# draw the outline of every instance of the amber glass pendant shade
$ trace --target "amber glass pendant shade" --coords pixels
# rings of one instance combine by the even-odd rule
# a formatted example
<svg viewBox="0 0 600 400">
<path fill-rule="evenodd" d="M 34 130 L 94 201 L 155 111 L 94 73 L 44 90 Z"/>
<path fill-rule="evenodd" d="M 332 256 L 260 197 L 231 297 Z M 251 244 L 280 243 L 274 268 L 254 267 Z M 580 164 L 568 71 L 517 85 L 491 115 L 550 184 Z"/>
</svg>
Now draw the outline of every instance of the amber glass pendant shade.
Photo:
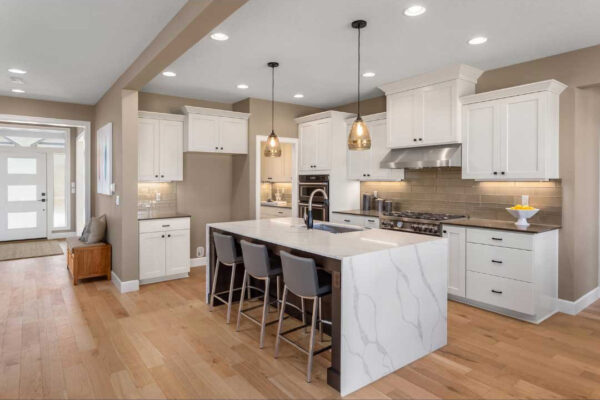
<svg viewBox="0 0 600 400">
<path fill-rule="evenodd" d="M 280 142 L 278 137 L 273 130 L 269 136 L 268 136 L 266 144 L 264 151 L 264 157 L 280 157 L 282 153 Z"/>
<path fill-rule="evenodd" d="M 367 126 L 360 116 L 354 121 L 348 139 L 348 150 L 367 150 L 371 148 L 371 139 L 369 131 Z"/>
</svg>

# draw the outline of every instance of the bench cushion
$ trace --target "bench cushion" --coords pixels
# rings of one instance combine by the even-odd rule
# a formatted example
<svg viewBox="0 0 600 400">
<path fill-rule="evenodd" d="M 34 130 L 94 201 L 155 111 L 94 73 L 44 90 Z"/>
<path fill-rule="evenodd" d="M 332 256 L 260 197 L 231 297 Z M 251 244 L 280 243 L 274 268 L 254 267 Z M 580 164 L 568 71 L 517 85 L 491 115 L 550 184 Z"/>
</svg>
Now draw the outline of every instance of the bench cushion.
<svg viewBox="0 0 600 400">
<path fill-rule="evenodd" d="M 69 249 L 98 246 L 106 245 L 106 244 L 102 242 L 92 243 L 87 243 L 82 241 L 77 237 L 67 237 L 66 240 L 68 248 Z"/>
</svg>

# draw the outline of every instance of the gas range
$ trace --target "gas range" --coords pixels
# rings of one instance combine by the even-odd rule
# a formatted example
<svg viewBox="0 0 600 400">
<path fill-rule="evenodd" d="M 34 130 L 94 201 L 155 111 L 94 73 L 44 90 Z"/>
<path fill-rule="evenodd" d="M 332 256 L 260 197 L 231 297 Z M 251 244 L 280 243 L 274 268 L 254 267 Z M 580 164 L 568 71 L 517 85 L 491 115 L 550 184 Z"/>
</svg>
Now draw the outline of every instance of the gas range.
<svg viewBox="0 0 600 400">
<path fill-rule="evenodd" d="M 442 236 L 442 223 L 447 220 L 453 219 L 464 218 L 464 215 L 439 214 L 433 213 L 416 212 L 408 211 L 396 211 L 392 212 L 385 212 L 380 215 L 380 229 L 384 229 L 401 231 L 424 234 L 436 236 Z"/>
</svg>

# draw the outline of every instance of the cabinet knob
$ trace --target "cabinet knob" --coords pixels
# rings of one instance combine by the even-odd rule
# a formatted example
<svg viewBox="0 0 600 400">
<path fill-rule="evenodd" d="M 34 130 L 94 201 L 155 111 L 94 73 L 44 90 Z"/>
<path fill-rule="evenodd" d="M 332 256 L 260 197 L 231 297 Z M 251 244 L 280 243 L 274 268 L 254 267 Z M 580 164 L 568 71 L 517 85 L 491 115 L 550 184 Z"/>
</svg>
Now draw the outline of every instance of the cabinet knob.
<svg viewBox="0 0 600 400">
<path fill-rule="evenodd" d="M 424 139 L 420 138 L 417 140 L 421 141 Z"/>
<path fill-rule="evenodd" d="M 497 172 L 495 171 L 492 173 L 495 175 L 497 175 Z"/>
<path fill-rule="evenodd" d="M 415 138 L 413 138 L 413 141 L 416 142 L 418 140 Z"/>
<path fill-rule="evenodd" d="M 171 237 L 171 235 L 169 234 L 166 236 Z"/>
<path fill-rule="evenodd" d="M 443 233 L 446 234 L 448 232 L 445 230 L 443 230 Z"/>
<path fill-rule="evenodd" d="M 164 238 L 165 237 L 164 233 L 162 236 L 161 234 L 161 238 Z"/>
<path fill-rule="evenodd" d="M 500 173 L 503 175 L 505 175 L 505 172 L 503 171 Z"/>
<path fill-rule="evenodd" d="M 164 178 L 164 175 L 161 175 L 161 178 Z"/>
<path fill-rule="evenodd" d="M 220 147 L 221 150 L 223 150 L 223 147 Z"/>
<path fill-rule="evenodd" d="M 158 178 L 158 175 L 155 175 L 155 178 Z"/>
<path fill-rule="evenodd" d="M 220 148 L 216 147 L 214 148 L 217 150 Z"/>
</svg>

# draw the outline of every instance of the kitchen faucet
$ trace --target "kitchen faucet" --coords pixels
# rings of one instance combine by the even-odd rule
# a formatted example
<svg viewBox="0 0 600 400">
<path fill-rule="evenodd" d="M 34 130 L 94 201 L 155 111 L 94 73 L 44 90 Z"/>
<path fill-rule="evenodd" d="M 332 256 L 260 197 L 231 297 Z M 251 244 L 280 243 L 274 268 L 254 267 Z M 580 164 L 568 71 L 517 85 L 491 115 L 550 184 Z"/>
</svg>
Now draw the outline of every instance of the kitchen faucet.
<svg viewBox="0 0 600 400">
<path fill-rule="evenodd" d="M 328 206 L 328 196 L 326 192 L 322 189 L 318 188 L 318 189 L 313 190 L 311 194 L 310 195 L 308 205 L 308 210 L 306 214 L 304 216 L 304 221 L 307 227 L 307 229 L 312 229 L 313 227 L 312 205 L 314 195 L 318 192 L 322 193 L 324 197 L 324 204 Z"/>
</svg>

